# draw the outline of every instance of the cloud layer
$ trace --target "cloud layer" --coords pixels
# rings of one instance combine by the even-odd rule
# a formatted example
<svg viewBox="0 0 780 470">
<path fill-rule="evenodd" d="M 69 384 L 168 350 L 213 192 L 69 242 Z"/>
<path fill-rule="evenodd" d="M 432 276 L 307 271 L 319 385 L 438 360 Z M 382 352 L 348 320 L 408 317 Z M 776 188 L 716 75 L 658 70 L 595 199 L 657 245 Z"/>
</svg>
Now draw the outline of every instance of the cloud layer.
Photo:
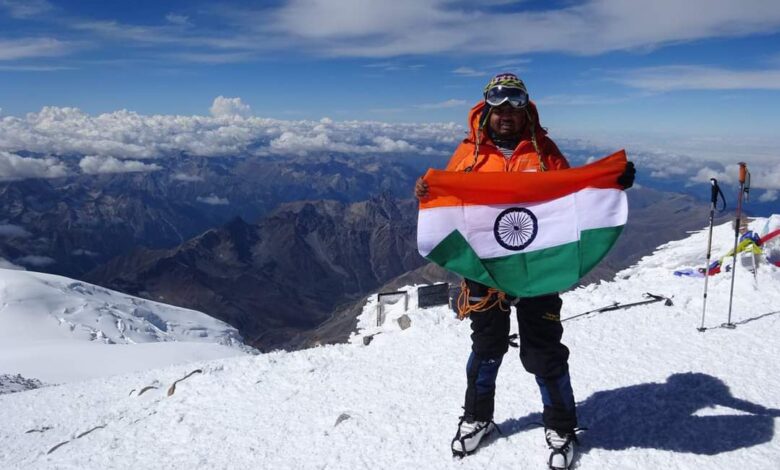
<svg viewBox="0 0 780 470">
<path fill-rule="evenodd" d="M 0 38 L 0 61 L 5 61 L 30 58 L 60 56 L 69 53 L 73 48 L 72 44 L 53 38 L 36 38 L 4 39 Z"/>
<path fill-rule="evenodd" d="M 56 158 L 27 158 L 1 150 L 0 151 L 0 181 L 8 181 L 19 180 L 29 178 L 54 178 L 66 176 L 68 173 L 67 166 Z"/>
<path fill-rule="evenodd" d="M 372 121 L 336 121 L 326 118 L 316 121 L 287 121 L 248 116 L 249 108 L 239 98 L 219 97 L 214 102 L 211 116 L 143 115 L 124 110 L 93 116 L 74 108 L 45 107 L 39 112 L 20 117 L 10 116 L 0 117 L 0 181 L 34 178 L 56 178 L 78 173 L 94 175 L 98 174 L 157 171 L 166 167 L 165 158 L 186 155 L 210 157 L 235 157 L 337 153 L 355 155 L 449 155 L 463 137 L 466 129 L 453 123 L 387 123 Z M 772 201 L 780 187 L 780 162 L 777 157 L 778 142 L 752 140 L 747 137 L 735 140 L 728 136 L 699 138 L 664 135 L 637 137 L 610 134 L 601 138 L 591 135 L 581 137 L 564 132 L 561 137 L 552 135 L 564 147 L 577 150 L 590 149 L 598 157 L 624 146 L 643 174 L 655 178 L 670 178 L 696 183 L 715 177 L 726 183 L 733 182 L 735 154 L 747 159 L 753 174 L 753 187 L 768 191 L 757 194 L 764 201 Z M 181 181 L 199 182 L 200 176 L 178 173 L 171 177 Z M 67 166 L 61 157 L 79 155 L 78 165 Z M 203 203 L 219 204 L 223 201 L 216 196 L 201 198 Z M 449 101 L 431 105 L 446 106 L 453 104 Z"/>
<path fill-rule="evenodd" d="M 370 153 L 403 153 L 442 154 L 450 151 L 462 136 L 462 128 L 451 123 L 411 124 L 394 124 L 352 121 L 336 122 L 326 118 L 318 121 L 285 121 L 246 116 L 249 108 L 238 98 L 217 97 L 211 109 L 213 116 L 143 115 L 124 110 L 93 116 L 87 114 L 76 108 L 45 107 L 39 113 L 30 113 L 23 117 L 8 116 L 0 118 L 0 152 L 0 175 L 12 176 L 24 174 L 23 170 L 9 171 L 6 167 L 36 166 L 26 172 L 31 176 L 42 171 L 38 166 L 47 166 L 38 159 L 23 159 L 7 152 L 27 151 L 47 155 L 89 155 L 80 165 L 88 173 L 106 172 L 114 168 L 129 171 L 146 171 L 156 169 L 125 161 L 162 158 L 183 153 L 199 156 L 234 156 L 286 154 L 304 155 L 311 152 Z M 65 167 L 51 170 L 49 177 L 62 176 Z"/>
<path fill-rule="evenodd" d="M 260 30 L 268 30 L 294 38 L 310 47 L 335 55 L 373 57 L 449 52 L 512 53 L 563 52 L 577 54 L 596 54 L 617 50 L 656 47 L 670 43 L 716 37 L 740 36 L 772 31 L 780 25 L 780 10 L 774 0 L 747 0 L 740 2 L 725 0 L 659 0 L 651 2 L 627 2 L 623 0 L 591 0 L 573 3 L 558 9 L 515 11 L 498 11 L 490 5 L 477 5 L 449 0 L 397 0 L 389 3 L 382 0 L 289 0 L 270 16 L 274 20 L 271 25 L 264 24 L 262 18 L 269 18 L 267 11 L 244 16 L 245 24 L 261 24 Z"/>
<path fill-rule="evenodd" d="M 155 51 L 156 56 L 186 62 L 217 63 L 253 61 L 260 55 L 291 50 L 330 57 L 337 56 L 380 58 L 444 53 L 500 55 L 553 52 L 583 55 L 592 55 L 621 50 L 650 49 L 681 42 L 712 38 L 737 37 L 775 32 L 780 25 L 780 11 L 775 0 L 705 0 L 634 2 L 622 0 L 588 0 L 548 3 L 544 9 L 522 5 L 507 7 L 503 1 L 468 2 L 454 0 L 283 0 L 272 5 L 251 8 L 241 3 L 226 2 L 218 8 L 191 9 L 192 16 L 171 11 L 152 22 L 132 24 L 117 19 L 73 16 L 43 0 L 0 0 L 0 8 L 16 19 L 46 16 L 57 19 L 63 37 L 73 37 L 94 47 L 101 43 L 119 43 L 145 50 L 152 46 L 164 47 L 165 55 Z M 63 55 L 72 46 L 54 38 L 17 38 L 0 42 L 0 59 Z M 455 72 L 470 76 L 474 71 L 465 68 Z"/>
<path fill-rule="evenodd" d="M 680 182 L 688 185 L 709 182 L 710 178 L 716 178 L 722 185 L 737 185 L 739 172 L 738 162 L 741 158 L 746 161 L 752 176 L 751 186 L 755 189 L 765 190 L 757 194 L 760 202 L 771 202 L 777 198 L 777 192 L 780 188 L 780 161 L 777 157 L 777 143 L 746 138 L 736 141 L 728 136 L 714 137 L 667 135 L 625 136 L 616 134 L 609 136 L 596 136 L 556 139 L 561 147 L 598 158 L 621 148 L 625 148 L 629 158 L 636 163 L 639 175 L 644 178 L 663 179 Z"/>
<path fill-rule="evenodd" d="M 683 90 L 742 90 L 749 89 L 780 90 L 780 68 L 755 70 L 748 69 L 734 70 L 719 68 L 695 66 L 662 66 L 636 69 L 617 74 L 615 80 L 630 87 L 656 92 L 663 92 Z"/>
<path fill-rule="evenodd" d="M 218 206 L 221 205 L 229 205 L 229 200 L 226 198 L 222 198 L 213 194 L 204 197 L 199 195 L 196 199 L 197 201 L 205 204 Z"/>
<path fill-rule="evenodd" d="M 104 174 L 117 173 L 140 172 L 144 172 L 160 170 L 162 167 L 154 163 L 150 164 L 135 160 L 120 160 L 111 156 L 104 157 L 96 156 L 86 156 L 79 161 L 79 166 L 84 174 Z"/>
</svg>

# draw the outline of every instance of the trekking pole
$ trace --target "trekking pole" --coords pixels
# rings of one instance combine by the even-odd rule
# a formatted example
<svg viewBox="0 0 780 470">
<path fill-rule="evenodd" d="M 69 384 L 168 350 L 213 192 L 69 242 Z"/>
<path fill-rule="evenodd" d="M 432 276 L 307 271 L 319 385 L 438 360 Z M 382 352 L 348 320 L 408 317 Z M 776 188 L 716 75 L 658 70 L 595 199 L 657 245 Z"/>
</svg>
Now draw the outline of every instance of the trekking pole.
<svg viewBox="0 0 780 470">
<path fill-rule="evenodd" d="M 633 307 L 663 301 L 665 306 L 673 306 L 673 301 L 669 298 L 664 296 L 652 294 L 648 292 L 643 294 L 643 297 L 650 300 L 646 300 L 624 304 L 618 302 L 614 302 L 610 305 L 578 314 L 562 319 L 561 322 L 563 322 L 584 316 L 594 313 L 599 313 L 623 309 L 627 309 Z"/>
<path fill-rule="evenodd" d="M 725 198 L 715 178 L 711 178 L 711 206 L 709 218 L 709 232 L 706 256 L 706 262 L 704 270 L 705 282 L 704 286 L 702 318 L 701 326 L 696 329 L 700 332 L 707 331 L 704 326 L 706 310 L 707 294 L 711 254 L 711 249 L 714 220 L 714 215 L 717 204 L 717 198 L 719 193 L 723 202 L 723 207 L 720 211 L 725 210 Z"/>
<path fill-rule="evenodd" d="M 728 321 L 723 326 L 730 329 L 736 328 L 736 325 L 731 322 L 731 318 L 733 301 L 734 282 L 735 278 L 737 250 L 740 226 L 741 226 L 741 216 L 743 193 L 748 193 L 749 189 L 749 173 L 745 162 L 739 162 L 739 177 L 740 189 L 739 189 L 735 223 L 735 238 L 732 265 L 732 275 L 730 292 L 728 316 Z"/>
</svg>

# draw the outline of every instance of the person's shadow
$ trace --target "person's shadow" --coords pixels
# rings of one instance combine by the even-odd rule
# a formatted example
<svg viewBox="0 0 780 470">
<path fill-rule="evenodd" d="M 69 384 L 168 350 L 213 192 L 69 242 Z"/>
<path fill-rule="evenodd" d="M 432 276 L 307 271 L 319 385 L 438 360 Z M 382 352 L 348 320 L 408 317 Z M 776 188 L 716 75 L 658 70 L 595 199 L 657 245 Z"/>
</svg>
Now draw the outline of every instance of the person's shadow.
<svg viewBox="0 0 780 470">
<path fill-rule="evenodd" d="M 713 455 L 770 442 L 774 434 L 774 417 L 780 417 L 780 410 L 767 408 L 732 396 L 728 387 L 720 379 L 701 373 L 680 373 L 669 376 L 665 383 L 648 383 L 595 393 L 577 406 L 580 425 L 589 428 L 584 433 L 580 450 L 585 453 L 592 448 L 619 450 L 637 447 L 707 455 Z M 541 413 L 536 413 L 517 419 L 510 419 L 498 425 L 505 437 L 528 429 L 541 420 Z M 727 409 L 706 411 L 716 405 Z"/>
</svg>

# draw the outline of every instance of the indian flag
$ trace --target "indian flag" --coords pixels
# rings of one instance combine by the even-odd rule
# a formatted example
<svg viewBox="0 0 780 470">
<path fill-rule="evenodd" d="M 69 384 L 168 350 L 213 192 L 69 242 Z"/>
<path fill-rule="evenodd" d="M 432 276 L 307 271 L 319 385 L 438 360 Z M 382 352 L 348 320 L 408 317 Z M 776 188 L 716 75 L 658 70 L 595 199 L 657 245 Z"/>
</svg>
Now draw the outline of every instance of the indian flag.
<svg viewBox="0 0 780 470">
<path fill-rule="evenodd" d="M 626 153 L 621 151 L 585 166 L 564 170 L 534 173 L 509 172 L 475 173 L 428 170 L 423 179 L 429 184 L 429 195 L 420 201 L 417 239 L 419 252 L 434 263 L 470 279 L 498 289 L 514 296 L 536 296 L 564 290 L 572 286 L 604 257 L 620 235 L 628 214 L 627 197 L 616 181 L 626 167 Z"/>
</svg>

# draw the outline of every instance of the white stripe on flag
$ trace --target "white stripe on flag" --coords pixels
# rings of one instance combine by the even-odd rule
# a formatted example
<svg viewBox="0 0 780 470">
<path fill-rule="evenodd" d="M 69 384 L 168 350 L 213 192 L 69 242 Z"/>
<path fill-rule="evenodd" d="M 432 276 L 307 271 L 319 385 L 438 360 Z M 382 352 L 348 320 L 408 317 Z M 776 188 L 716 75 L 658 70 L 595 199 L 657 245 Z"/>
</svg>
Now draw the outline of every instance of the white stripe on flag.
<svg viewBox="0 0 780 470">
<path fill-rule="evenodd" d="M 427 256 L 443 239 L 456 229 L 464 236 L 480 258 L 492 258 L 530 252 L 578 241 L 582 230 L 620 226 L 626 224 L 628 209 L 625 193 L 617 189 L 588 188 L 553 200 L 530 204 L 509 204 L 489 206 L 455 206 L 426 209 L 420 211 L 418 221 L 418 249 L 423 256 Z M 520 251 L 514 251 L 504 248 L 496 241 L 493 230 L 496 219 L 502 211 L 512 207 L 525 207 L 535 215 L 539 224 L 537 236 L 526 248 Z"/>
</svg>

